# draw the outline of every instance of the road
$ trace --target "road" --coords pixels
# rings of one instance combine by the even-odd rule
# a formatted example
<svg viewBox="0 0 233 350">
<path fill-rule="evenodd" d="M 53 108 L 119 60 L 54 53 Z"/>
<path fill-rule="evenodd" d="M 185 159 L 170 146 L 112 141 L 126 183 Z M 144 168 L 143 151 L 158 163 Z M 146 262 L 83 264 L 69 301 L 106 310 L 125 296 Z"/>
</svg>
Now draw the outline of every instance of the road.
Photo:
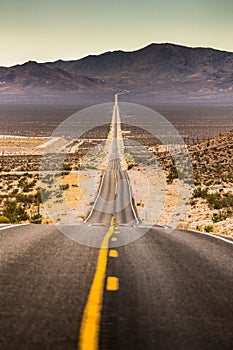
<svg viewBox="0 0 233 350">
<path fill-rule="evenodd" d="M 128 245 L 117 248 L 118 257 L 108 257 L 106 277 L 112 275 L 119 277 L 119 288 L 116 292 L 104 290 L 99 336 L 99 349 L 204 349 L 219 350 L 232 349 L 233 339 L 233 311 L 232 244 L 207 236 L 196 233 L 176 231 L 168 234 L 164 228 L 154 228 L 138 240 Z M 1 349 L 40 349 L 73 350 L 77 348 L 83 312 L 94 276 L 99 250 L 74 243 L 61 234 L 54 226 L 27 225 L 0 230 L 1 250 L 1 288 L 0 292 L 1 308 Z M 130 227 L 115 227 L 113 235 L 123 239 Z"/>
<path fill-rule="evenodd" d="M 121 160 L 122 156 L 119 144 L 119 136 L 121 125 L 120 115 L 118 103 L 118 95 L 115 95 L 115 103 L 113 107 L 111 130 L 111 142 L 109 152 L 109 160 L 107 170 L 103 172 L 99 190 L 97 194 L 95 202 L 89 216 L 86 219 L 86 223 L 95 224 L 103 224 L 110 225 L 113 214 L 115 217 L 115 223 L 119 225 L 126 224 L 131 225 L 139 223 L 139 219 L 137 214 L 132 195 L 131 187 L 128 176 L 127 171 L 121 169 Z"/>
<path fill-rule="evenodd" d="M 59 226 L 47 225 L 25 225 L 0 227 L 0 274 L 1 278 L 0 301 L 0 350 L 76 350 L 111 350 L 115 349 L 126 350 L 171 350 L 229 350 L 233 348 L 233 240 L 189 231 L 171 231 L 163 227 L 144 228 L 139 221 L 134 208 L 130 185 L 126 171 L 122 169 L 120 147 L 118 142 L 119 130 L 116 121 L 118 102 L 116 98 L 112 122 L 112 140 L 108 168 L 103 174 L 95 204 L 85 224 L 72 227 L 78 235 L 85 234 L 93 229 L 97 232 L 96 224 L 101 224 L 101 234 L 90 239 L 100 241 L 99 248 L 92 248 L 70 240 L 59 231 Z M 132 237 L 136 237 L 132 243 L 126 244 Z"/>
</svg>

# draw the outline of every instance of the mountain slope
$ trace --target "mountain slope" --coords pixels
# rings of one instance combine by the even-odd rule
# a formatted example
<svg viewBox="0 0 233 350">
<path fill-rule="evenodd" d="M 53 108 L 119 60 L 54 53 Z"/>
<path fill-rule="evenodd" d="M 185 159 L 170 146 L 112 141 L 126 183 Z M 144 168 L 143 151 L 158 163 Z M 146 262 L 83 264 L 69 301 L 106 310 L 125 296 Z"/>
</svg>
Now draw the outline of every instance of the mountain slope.
<svg viewBox="0 0 233 350">
<path fill-rule="evenodd" d="M 233 88 L 233 53 L 204 48 L 191 48 L 169 44 L 152 44 L 144 48 L 133 52 L 126 52 L 118 51 L 105 53 L 98 56 L 89 56 L 80 60 L 74 61 L 59 61 L 48 64 L 62 69 L 72 74 L 81 74 L 105 80 L 108 84 L 131 89 L 140 87 L 141 90 L 144 85 L 144 90 L 155 87 L 166 89 L 177 87 L 179 89 L 187 89 L 187 84 L 191 90 L 197 91 L 203 89 L 214 90 Z"/>
<path fill-rule="evenodd" d="M 55 91 L 59 93 L 82 92 L 86 93 L 111 92 L 118 89 L 126 89 L 136 94 L 150 95 L 154 98 L 161 96 L 188 96 L 192 97 L 199 96 L 228 96 L 233 99 L 233 53 L 206 48 L 193 48 L 169 44 L 152 44 L 144 48 L 131 52 L 115 51 L 102 54 L 89 56 L 75 61 L 58 61 L 39 64 L 34 61 L 8 68 L 0 67 L 0 92 L 23 91 L 45 91 L 50 92 Z"/>
<path fill-rule="evenodd" d="M 169 71 L 175 69 L 176 73 L 193 73 L 199 70 L 207 68 L 213 71 L 219 70 L 224 65 L 227 70 L 233 68 L 233 53 L 204 48 L 192 48 L 170 44 L 152 44 L 137 51 L 129 52 L 117 51 L 105 53 L 97 56 L 92 55 L 76 61 L 64 61 L 60 60 L 50 64 L 63 69 L 72 73 L 81 73 L 87 75 L 93 75 L 102 76 L 111 73 L 124 72 L 125 70 L 134 72 L 137 71 L 148 71 L 158 73 L 165 70 Z"/>
<path fill-rule="evenodd" d="M 22 65 L 18 65 L 8 68 L 0 68 L 0 74 L 1 90 L 11 90 L 16 91 L 33 89 L 31 90 L 44 90 L 65 92 L 66 91 L 81 91 L 87 89 L 98 89 L 103 87 L 103 83 L 98 80 L 79 75 L 74 76 L 68 72 L 54 66 L 49 67 L 43 64 L 38 63 L 33 61 L 30 61 Z"/>
</svg>

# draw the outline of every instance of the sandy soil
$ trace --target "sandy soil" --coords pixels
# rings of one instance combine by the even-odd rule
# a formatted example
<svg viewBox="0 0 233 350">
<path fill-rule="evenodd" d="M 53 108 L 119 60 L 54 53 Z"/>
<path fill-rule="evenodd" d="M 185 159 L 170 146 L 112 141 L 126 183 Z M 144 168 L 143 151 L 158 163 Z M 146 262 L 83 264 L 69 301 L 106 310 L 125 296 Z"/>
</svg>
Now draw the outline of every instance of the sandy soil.
<svg viewBox="0 0 233 350">
<path fill-rule="evenodd" d="M 9 154 L 36 154 L 41 153 L 41 152 L 38 147 L 40 147 L 44 144 L 48 142 L 49 138 L 39 137 L 30 137 L 16 136 L 18 137 L 7 135 L 0 135 L 0 153 Z"/>
<path fill-rule="evenodd" d="M 158 167 L 158 165 L 148 165 L 138 164 L 128 171 L 135 203 L 139 217 L 144 224 L 150 224 L 169 225 L 173 217 L 179 228 L 205 231 L 206 227 L 212 225 L 212 232 L 233 236 L 233 218 L 229 218 L 217 223 L 212 223 L 212 216 L 216 211 L 210 209 L 205 200 L 198 198 L 195 205 L 190 205 L 190 198 L 185 198 L 185 192 L 181 194 L 180 189 L 183 185 L 176 180 L 171 184 L 166 184 L 166 179 L 167 173 Z M 94 202 L 96 194 L 101 178 L 102 171 L 106 169 L 109 160 L 108 155 L 108 151 L 112 136 L 112 131 L 111 129 L 107 141 L 97 146 L 88 153 L 82 160 L 82 170 L 77 173 L 72 172 L 68 175 L 64 176 L 62 180 L 63 185 L 69 185 L 69 188 L 63 191 L 63 197 L 66 209 L 62 208 L 60 201 L 56 198 L 41 206 L 41 210 L 46 222 L 51 222 L 46 213 L 46 209 L 53 210 L 58 221 L 62 221 L 67 214 L 67 210 L 71 212 L 78 222 L 86 217 Z M 16 155 L 21 154 L 42 154 L 48 145 L 56 147 L 60 140 L 41 137 L 24 137 L 0 136 L 0 153 Z M 232 191 L 233 186 L 229 183 L 209 185 L 209 191 L 215 192 L 220 190 L 225 192 Z M 127 169 L 127 161 L 132 161 L 127 154 L 121 158 L 121 164 L 123 169 Z M 186 213 L 178 213 L 176 206 L 181 201 L 185 205 Z M 121 131 L 119 131 L 120 147 L 123 155 L 125 151 Z M 83 141 L 79 141 L 81 142 L 70 149 L 71 153 L 77 151 L 78 147 L 82 146 Z M 217 140 L 219 143 L 226 142 L 224 138 Z M 12 183 L 13 189 L 15 189 L 15 183 Z M 159 150 L 164 151 L 161 146 Z"/>
</svg>

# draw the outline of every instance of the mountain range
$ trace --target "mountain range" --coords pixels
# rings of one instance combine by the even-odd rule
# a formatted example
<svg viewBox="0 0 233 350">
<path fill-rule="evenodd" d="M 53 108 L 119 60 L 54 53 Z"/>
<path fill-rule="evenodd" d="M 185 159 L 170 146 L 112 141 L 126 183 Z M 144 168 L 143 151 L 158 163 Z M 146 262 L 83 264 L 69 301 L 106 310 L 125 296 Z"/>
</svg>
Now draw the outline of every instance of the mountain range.
<svg viewBox="0 0 233 350">
<path fill-rule="evenodd" d="M 123 89 L 138 94 L 150 94 L 154 96 L 168 95 L 203 96 L 228 95 L 233 98 L 233 53 L 207 48 L 193 48 L 171 44 L 152 44 L 141 49 L 131 52 L 118 51 L 108 52 L 98 55 L 91 55 L 81 59 L 69 61 L 58 60 L 54 62 L 40 63 L 30 61 L 21 65 L 9 67 L 0 67 L 0 94 L 7 94 L 16 93 L 20 94 L 36 92 L 41 94 L 86 93 L 112 93 Z"/>
</svg>

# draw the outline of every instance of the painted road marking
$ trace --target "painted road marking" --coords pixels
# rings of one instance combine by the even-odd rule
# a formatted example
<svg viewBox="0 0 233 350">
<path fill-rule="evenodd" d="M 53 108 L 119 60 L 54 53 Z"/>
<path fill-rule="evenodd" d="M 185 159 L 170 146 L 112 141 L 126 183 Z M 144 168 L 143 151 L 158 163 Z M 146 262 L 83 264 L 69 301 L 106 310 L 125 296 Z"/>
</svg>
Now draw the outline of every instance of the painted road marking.
<svg viewBox="0 0 233 350">
<path fill-rule="evenodd" d="M 79 343 L 79 350 L 98 350 L 98 342 L 100 323 L 102 304 L 103 293 L 107 264 L 108 246 L 110 238 L 114 232 L 114 217 L 112 217 L 110 228 L 103 240 L 99 253 L 95 275 L 92 284 L 89 294 L 86 306 L 85 307 L 81 324 Z"/>
<path fill-rule="evenodd" d="M 88 216 L 84 221 L 85 224 L 91 216 L 95 208 L 97 202 L 100 196 L 104 181 L 105 173 L 105 171 L 102 175 L 102 178 L 98 194 L 93 205 L 91 210 Z"/>
<path fill-rule="evenodd" d="M 112 248 L 109 252 L 109 257 L 115 257 L 113 258 L 118 257 L 118 253 L 117 250 L 113 249 Z"/>
<path fill-rule="evenodd" d="M 117 277 L 115 276 L 110 276 L 107 278 L 107 282 L 106 289 L 109 291 L 117 291 L 119 288 L 119 281 Z"/>
<path fill-rule="evenodd" d="M 117 237 L 112 237 L 111 241 L 115 242 L 116 240 L 117 242 Z"/>
<path fill-rule="evenodd" d="M 226 238 L 221 237 L 210 233 L 198 231 L 192 230 L 189 231 L 191 232 L 198 233 L 202 235 L 213 237 L 213 238 L 221 240 L 228 243 L 233 244 L 233 241 Z"/>
<path fill-rule="evenodd" d="M 134 214 L 135 219 L 137 224 L 140 222 L 138 218 L 135 210 L 133 204 L 133 199 L 131 186 L 128 178 L 126 178 L 128 185 L 128 187 L 130 195 L 130 202 L 132 210 Z"/>
</svg>

